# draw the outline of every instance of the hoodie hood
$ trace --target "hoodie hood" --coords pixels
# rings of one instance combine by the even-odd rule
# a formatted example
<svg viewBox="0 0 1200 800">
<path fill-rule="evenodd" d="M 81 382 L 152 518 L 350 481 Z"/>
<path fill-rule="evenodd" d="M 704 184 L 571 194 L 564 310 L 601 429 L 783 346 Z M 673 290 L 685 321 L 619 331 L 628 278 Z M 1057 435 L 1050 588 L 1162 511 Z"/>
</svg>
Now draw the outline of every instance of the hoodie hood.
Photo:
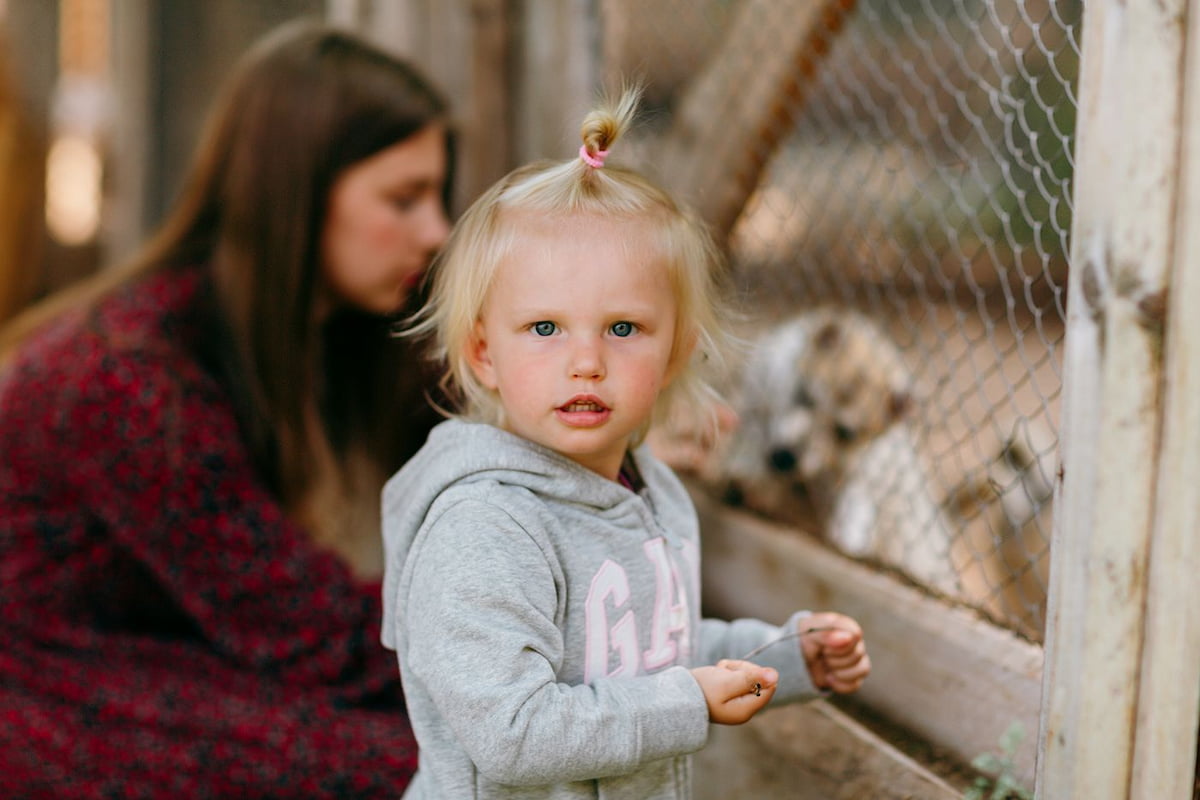
<svg viewBox="0 0 1200 800">
<path fill-rule="evenodd" d="M 462 487 L 480 483 L 495 483 L 522 488 L 550 504 L 577 505 L 596 516 L 619 522 L 622 518 L 644 515 L 646 506 L 642 499 L 618 483 L 598 475 L 557 452 L 490 425 L 452 419 L 435 426 L 421 450 L 385 484 L 382 500 L 383 530 L 386 568 L 383 591 L 382 641 L 386 647 L 395 649 L 394 633 L 398 599 L 405 592 L 400 580 L 410 550 L 435 501 L 451 486 Z M 649 479 L 649 474 L 669 473 L 668 469 L 645 451 L 643 447 L 633 453 L 638 469 Z"/>
</svg>

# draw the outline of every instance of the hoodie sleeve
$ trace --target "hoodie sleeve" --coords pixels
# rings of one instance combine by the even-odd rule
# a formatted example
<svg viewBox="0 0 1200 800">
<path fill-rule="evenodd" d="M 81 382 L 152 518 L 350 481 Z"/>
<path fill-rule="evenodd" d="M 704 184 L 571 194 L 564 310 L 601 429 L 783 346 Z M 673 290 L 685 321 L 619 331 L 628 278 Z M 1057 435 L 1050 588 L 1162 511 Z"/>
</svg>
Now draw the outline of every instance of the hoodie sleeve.
<svg viewBox="0 0 1200 800">
<path fill-rule="evenodd" d="M 597 681 L 590 685 L 570 685 L 557 681 L 565 645 L 559 626 L 559 595 L 565 585 L 560 567 L 532 522 L 519 523 L 507 511 L 483 500 L 462 500 L 445 511 L 419 539 L 409 556 L 410 582 L 404 605 L 404 675 L 432 708 L 409 707 L 411 714 L 438 714 L 479 771 L 492 780 L 513 785 L 536 785 L 630 773 L 650 761 L 696 751 L 704 745 L 708 729 L 707 709 L 699 686 L 685 668 L 673 667 L 652 675 Z"/>
<path fill-rule="evenodd" d="M 775 626 L 757 619 L 743 619 L 728 621 L 710 618 L 702 620 L 698 663 L 711 664 L 723 659 L 743 659 L 776 669 L 780 676 L 779 685 L 770 705 L 775 705 L 811 699 L 823 695 L 814 687 L 804 660 L 796 632 L 800 620 L 809 615 L 808 611 L 796 611 L 783 626 Z M 761 647 L 761 651 L 746 659 L 747 654 Z"/>
</svg>

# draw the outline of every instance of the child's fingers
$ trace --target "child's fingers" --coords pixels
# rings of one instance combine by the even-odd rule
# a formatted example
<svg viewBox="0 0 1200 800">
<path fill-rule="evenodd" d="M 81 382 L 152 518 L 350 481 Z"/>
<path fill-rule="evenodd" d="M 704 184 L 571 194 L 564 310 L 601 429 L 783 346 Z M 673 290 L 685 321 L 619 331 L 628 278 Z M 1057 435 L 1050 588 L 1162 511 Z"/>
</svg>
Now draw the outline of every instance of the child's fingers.
<svg viewBox="0 0 1200 800">
<path fill-rule="evenodd" d="M 736 411 L 733 407 L 723 404 L 719 404 L 716 409 L 717 422 L 719 430 L 723 433 L 727 433 L 736 429 L 740 424 L 740 418 Z"/>
<path fill-rule="evenodd" d="M 871 667 L 869 657 L 864 654 L 861 658 L 849 665 L 838 668 L 831 668 L 826 671 L 827 681 L 830 688 L 839 693 L 846 693 L 856 691 L 869 675 Z"/>
<path fill-rule="evenodd" d="M 756 710 L 767 704 L 776 692 L 778 686 L 777 682 L 773 683 L 764 683 L 756 681 L 748 685 L 747 690 L 743 693 L 732 699 L 728 702 L 750 705 Z"/>
<path fill-rule="evenodd" d="M 812 632 L 802 638 L 802 650 L 815 686 L 841 693 L 857 691 L 870 672 L 870 663 L 861 628 L 855 620 L 835 612 L 820 612 L 806 617 L 802 624 Z"/>
<path fill-rule="evenodd" d="M 745 706 L 750 713 L 765 705 L 773 696 L 778 686 L 777 682 L 765 682 L 761 680 L 748 680 L 733 687 L 725 702 L 729 706 Z"/>
<path fill-rule="evenodd" d="M 853 647 L 847 651 L 828 649 L 822 651 L 821 658 L 825 665 L 832 671 L 854 666 L 863 660 L 866 656 L 865 644 L 860 640 Z"/>
<path fill-rule="evenodd" d="M 869 674 L 871 666 L 869 656 L 864 653 L 861 657 L 855 659 L 849 663 L 840 664 L 836 664 L 831 661 L 827 661 L 827 668 L 829 672 L 842 676 L 849 677 L 864 676 Z"/>
<path fill-rule="evenodd" d="M 775 670 L 758 666 L 746 661 L 723 661 L 714 666 L 693 668 L 692 672 L 703 692 L 711 721 L 723 724 L 741 724 L 752 717 L 768 703 L 773 696 L 778 682 L 778 674 Z"/>
<path fill-rule="evenodd" d="M 718 662 L 717 666 L 738 674 L 743 681 L 743 691 L 739 694 L 752 693 L 759 697 L 765 689 L 769 689 L 773 692 L 778 682 L 778 674 L 776 670 L 758 665 L 748 661 L 729 659 L 724 659 Z"/>
<path fill-rule="evenodd" d="M 816 629 L 816 635 L 827 636 L 831 634 L 847 634 L 857 637 L 863 636 L 861 626 L 852 618 L 836 612 L 815 612 L 800 620 L 799 624 L 805 629 Z"/>
<path fill-rule="evenodd" d="M 861 688 L 867 677 L 865 673 L 846 674 L 840 673 L 830 673 L 827 679 L 827 688 L 839 694 L 847 694 L 855 692 Z"/>
<path fill-rule="evenodd" d="M 838 660 L 839 665 L 852 663 L 866 653 L 861 630 L 853 620 L 833 614 L 826 614 L 821 616 L 837 617 L 844 621 L 835 626 L 819 627 L 811 624 L 810 628 L 816 628 L 813 632 L 802 639 L 802 652 L 807 663 L 811 666 L 819 662 L 828 662 L 832 659 Z"/>
<path fill-rule="evenodd" d="M 851 652 L 862 640 L 861 633 L 854 631 L 837 629 L 821 632 L 816 634 L 823 650 L 829 653 L 843 654 Z"/>
</svg>

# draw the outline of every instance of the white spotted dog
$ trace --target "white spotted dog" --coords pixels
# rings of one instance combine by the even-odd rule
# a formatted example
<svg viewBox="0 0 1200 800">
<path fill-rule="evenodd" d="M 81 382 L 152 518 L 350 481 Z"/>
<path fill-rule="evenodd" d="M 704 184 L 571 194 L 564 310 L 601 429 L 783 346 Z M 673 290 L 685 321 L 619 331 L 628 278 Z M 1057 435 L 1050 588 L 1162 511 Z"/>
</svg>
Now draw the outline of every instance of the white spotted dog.
<svg viewBox="0 0 1200 800">
<path fill-rule="evenodd" d="M 716 462 L 716 480 L 729 499 L 802 528 L 815 526 L 840 551 L 894 568 L 939 593 L 957 597 L 961 587 L 950 553 L 954 532 L 944 516 L 939 492 L 929 478 L 907 416 L 913 402 L 912 376 L 895 344 L 865 316 L 847 310 L 820 309 L 788 318 L 769 328 L 754 341 L 734 397 L 740 425 L 723 443 Z"/>
</svg>

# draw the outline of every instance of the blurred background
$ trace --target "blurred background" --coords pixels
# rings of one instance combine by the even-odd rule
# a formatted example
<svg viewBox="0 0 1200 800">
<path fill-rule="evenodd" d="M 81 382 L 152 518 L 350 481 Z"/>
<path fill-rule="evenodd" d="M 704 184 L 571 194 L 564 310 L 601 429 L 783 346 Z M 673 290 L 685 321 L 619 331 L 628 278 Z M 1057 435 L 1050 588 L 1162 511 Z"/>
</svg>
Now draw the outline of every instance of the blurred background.
<svg viewBox="0 0 1200 800">
<path fill-rule="evenodd" d="M 579 111 L 589 105 L 599 72 L 600 7 L 590 2 L 544 2 L 387 0 L 0 0 L 0 85 L 5 155 L 4 202 L 20 205 L 3 219 L 45 223 L 43 232 L 27 231 L 20 255 L 4 254 L 4 268 L 39 274 L 36 287 L 24 287 L 39 294 L 129 254 L 161 218 L 174 196 L 209 104 L 228 68 L 255 39 L 281 22 L 300 16 L 323 18 L 360 31 L 388 49 L 419 63 L 454 101 L 464 148 L 457 195 L 459 206 L 513 165 L 534 156 L 569 152 Z"/>
<path fill-rule="evenodd" d="M 321 17 L 354 29 L 424 67 L 451 97 L 462 149 L 455 194 L 456 211 L 509 168 L 533 158 L 568 156 L 578 145 L 577 123 L 599 89 L 632 79 L 646 84 L 644 119 L 628 154 L 699 208 L 727 250 L 739 289 L 762 322 L 823 303 L 863 311 L 901 347 L 918 387 L 914 429 L 958 532 L 957 558 L 976 586 L 969 602 L 991 619 L 1037 642 L 1042 635 L 1050 516 L 1049 478 L 1057 443 L 1081 3 L 1075 0 L 203 0 L 0 0 L 0 320 L 36 297 L 130 255 L 172 201 L 207 108 L 225 72 L 249 43 L 292 16 Z"/>
<path fill-rule="evenodd" d="M 1057 458 L 1082 0 L 0 0 L 0 321 L 43 294 L 129 256 L 172 203 L 207 108 L 224 74 L 249 44 L 275 25 L 297 16 L 320 17 L 356 30 L 424 68 L 451 98 L 461 149 L 454 196 L 456 212 L 509 168 L 537 157 L 569 157 L 578 147 L 578 123 L 600 89 L 634 79 L 646 85 L 643 121 L 624 155 L 697 207 L 728 253 L 734 284 L 757 326 L 818 305 L 861 311 L 899 347 L 917 391 L 910 427 L 954 535 L 956 567 L 971 586 L 962 598 L 939 597 L 1032 644 L 1040 644 L 1044 631 L 1054 472 Z M 864 563 L 934 596 L 938 592 L 865 557 Z"/>
</svg>

